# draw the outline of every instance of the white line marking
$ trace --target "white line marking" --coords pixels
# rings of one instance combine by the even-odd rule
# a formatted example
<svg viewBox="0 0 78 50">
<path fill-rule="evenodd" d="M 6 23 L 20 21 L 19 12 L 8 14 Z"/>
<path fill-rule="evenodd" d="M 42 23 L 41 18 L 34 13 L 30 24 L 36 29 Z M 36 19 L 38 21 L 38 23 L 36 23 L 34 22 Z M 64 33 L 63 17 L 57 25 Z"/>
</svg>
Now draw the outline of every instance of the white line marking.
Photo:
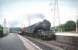
<svg viewBox="0 0 78 50">
<path fill-rule="evenodd" d="M 78 34 L 77 33 L 65 32 L 58 32 L 60 33 L 55 33 L 55 35 L 59 35 L 66 36 L 71 36 L 78 37 Z"/>
<path fill-rule="evenodd" d="M 43 50 L 35 44 L 33 43 L 29 40 L 25 38 L 20 35 L 17 34 L 17 36 L 21 39 L 19 40 L 23 40 L 21 41 L 23 42 L 25 47 L 29 50 Z"/>
</svg>

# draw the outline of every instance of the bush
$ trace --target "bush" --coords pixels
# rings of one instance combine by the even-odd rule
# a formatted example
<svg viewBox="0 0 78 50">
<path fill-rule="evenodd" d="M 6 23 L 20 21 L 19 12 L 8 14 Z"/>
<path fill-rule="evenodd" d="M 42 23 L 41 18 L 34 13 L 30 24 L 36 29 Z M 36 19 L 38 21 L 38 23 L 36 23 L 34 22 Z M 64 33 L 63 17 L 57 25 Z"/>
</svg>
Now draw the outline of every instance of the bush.
<svg viewBox="0 0 78 50">
<path fill-rule="evenodd" d="M 4 36 L 3 35 L 3 27 L 0 26 L 0 37 Z"/>
</svg>

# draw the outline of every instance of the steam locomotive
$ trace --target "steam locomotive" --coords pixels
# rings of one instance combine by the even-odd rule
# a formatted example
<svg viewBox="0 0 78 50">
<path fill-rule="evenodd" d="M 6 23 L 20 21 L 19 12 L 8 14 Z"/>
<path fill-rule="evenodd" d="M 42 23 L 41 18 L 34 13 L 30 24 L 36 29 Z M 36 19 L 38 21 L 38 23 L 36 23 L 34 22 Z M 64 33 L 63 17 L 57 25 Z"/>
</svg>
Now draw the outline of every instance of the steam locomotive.
<svg viewBox="0 0 78 50">
<path fill-rule="evenodd" d="M 41 22 L 39 22 L 33 25 L 22 29 L 22 31 L 18 34 L 25 35 L 38 38 L 45 40 L 48 39 L 55 39 L 54 31 L 53 31 L 49 28 L 51 28 L 51 24 L 48 20 L 44 20 Z"/>
</svg>

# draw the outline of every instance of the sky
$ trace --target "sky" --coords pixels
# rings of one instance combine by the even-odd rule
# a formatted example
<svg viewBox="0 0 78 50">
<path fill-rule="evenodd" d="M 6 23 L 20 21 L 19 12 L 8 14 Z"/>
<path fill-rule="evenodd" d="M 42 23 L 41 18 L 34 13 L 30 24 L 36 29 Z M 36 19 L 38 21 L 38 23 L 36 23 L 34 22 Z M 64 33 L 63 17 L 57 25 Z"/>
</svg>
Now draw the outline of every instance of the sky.
<svg viewBox="0 0 78 50">
<path fill-rule="evenodd" d="M 58 0 L 58 8 L 55 8 L 54 10 L 55 5 L 54 4 L 55 0 L 0 0 L 0 24 L 3 25 L 4 23 L 4 17 L 6 19 L 6 23 L 7 27 L 22 27 L 26 26 L 26 27 L 30 25 L 34 25 L 32 24 L 36 23 L 40 21 L 43 21 L 43 19 L 46 19 L 50 21 L 51 22 L 51 26 L 55 26 L 59 25 L 59 20 L 60 22 L 60 24 L 66 23 L 66 21 L 71 20 L 76 21 L 76 16 L 78 16 L 77 14 L 78 10 L 77 4 L 78 6 L 78 0 Z M 41 15 L 42 17 L 38 16 Z M 43 16 L 45 18 L 42 18 Z M 55 16 L 54 14 L 55 11 Z"/>
</svg>

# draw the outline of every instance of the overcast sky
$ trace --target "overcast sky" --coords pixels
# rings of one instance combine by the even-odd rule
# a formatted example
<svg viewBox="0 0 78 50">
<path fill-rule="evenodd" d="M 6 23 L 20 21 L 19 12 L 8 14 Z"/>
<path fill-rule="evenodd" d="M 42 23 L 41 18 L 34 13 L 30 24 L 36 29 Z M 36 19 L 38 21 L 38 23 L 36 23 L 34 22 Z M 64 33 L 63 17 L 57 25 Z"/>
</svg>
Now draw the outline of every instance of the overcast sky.
<svg viewBox="0 0 78 50">
<path fill-rule="evenodd" d="M 57 25 L 59 24 L 58 20 L 59 22 L 59 18 L 60 18 L 60 22 L 62 24 L 69 20 L 73 20 L 76 21 L 77 12 L 78 10 L 78 5 L 77 7 L 78 3 L 78 0 L 58 0 L 58 4 L 59 10 L 58 8 L 59 12 L 57 12 L 57 8 L 55 11 L 56 13 L 54 17 L 54 1 L 56 0 L 0 0 L 0 23 L 3 24 L 5 23 L 3 22 L 4 20 L 2 19 L 6 18 L 8 28 L 9 27 L 19 27 L 28 26 L 30 23 L 30 25 L 38 22 L 43 20 L 44 19 L 37 17 L 33 17 L 36 16 L 39 14 L 43 15 L 41 16 L 46 16 L 44 18 L 50 21 L 52 26 Z M 30 19 L 32 21 L 29 21 L 29 17 Z M 51 10 L 52 7 L 52 12 Z"/>
</svg>

